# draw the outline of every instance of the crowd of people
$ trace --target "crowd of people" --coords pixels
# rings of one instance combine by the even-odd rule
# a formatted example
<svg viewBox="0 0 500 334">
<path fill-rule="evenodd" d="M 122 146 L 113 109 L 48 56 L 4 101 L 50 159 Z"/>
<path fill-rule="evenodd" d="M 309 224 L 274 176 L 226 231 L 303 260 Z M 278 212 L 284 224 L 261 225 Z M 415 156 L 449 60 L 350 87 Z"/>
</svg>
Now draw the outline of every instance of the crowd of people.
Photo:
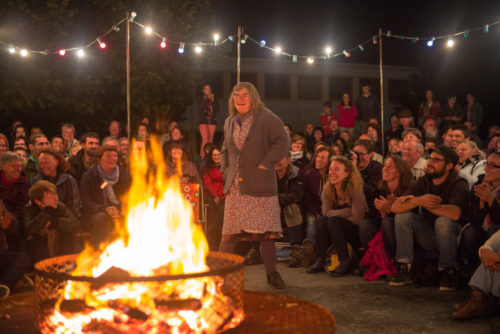
<svg viewBox="0 0 500 334">
<path fill-rule="evenodd" d="M 182 183 L 202 183 L 208 209 L 205 229 L 210 249 L 233 252 L 242 241 L 246 264 L 260 263 L 262 254 L 269 284 L 284 289 L 285 283 L 276 270 L 276 240 L 290 242 L 289 267 L 304 267 L 311 274 L 327 272 L 329 276 L 338 277 L 354 272 L 375 279 L 385 275 L 393 288 L 415 283 L 438 285 L 442 291 L 454 290 L 466 279 L 471 287 L 471 296 L 466 302 L 457 304 L 454 316 L 458 320 L 493 313 L 500 293 L 500 126 L 490 125 L 487 138 L 478 137 L 484 112 L 473 94 L 467 94 L 463 108 L 452 93 L 442 106 L 429 89 L 419 110 L 404 109 L 391 115 L 387 131 L 381 132 L 379 102 L 368 84 L 363 86 L 361 95 L 354 102 L 348 93 L 342 94 L 336 113 L 330 100 L 323 103 L 323 112 L 299 131 L 281 121 L 264 106 L 252 84 L 240 83 L 232 91 L 229 102 L 229 116 L 225 123 L 223 143 L 214 143 L 215 117 L 223 117 L 209 85 L 205 85 L 197 104 L 202 141 L 199 152 L 190 152 L 178 123 L 172 122 L 159 133 L 169 176 L 177 173 L 180 164 Z M 148 149 L 151 129 L 147 117 L 135 129 L 133 145 L 122 134 L 120 123 L 113 119 L 104 138 L 93 132 L 85 132 L 76 140 L 76 129 L 69 123 L 62 125 L 60 133 L 50 138 L 39 128 L 28 128 L 19 122 L 14 122 L 10 136 L 0 134 L 0 296 L 8 296 L 22 280 L 29 283 L 33 263 L 49 257 L 78 252 L 82 246 L 82 235 L 88 235 L 88 242 L 95 247 L 113 236 L 114 221 L 123 218 L 120 199 L 127 191 L 131 183 L 128 159 L 129 150 Z M 374 252 L 383 260 L 374 262 Z"/>
</svg>

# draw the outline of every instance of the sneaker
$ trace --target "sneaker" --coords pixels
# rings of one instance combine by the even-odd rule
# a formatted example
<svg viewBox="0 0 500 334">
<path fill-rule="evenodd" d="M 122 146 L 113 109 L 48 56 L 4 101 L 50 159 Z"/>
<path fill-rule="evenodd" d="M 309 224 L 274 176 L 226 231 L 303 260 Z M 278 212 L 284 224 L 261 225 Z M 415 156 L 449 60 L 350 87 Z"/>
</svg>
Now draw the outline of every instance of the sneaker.
<svg viewBox="0 0 500 334">
<path fill-rule="evenodd" d="M 330 271 L 328 271 L 328 275 L 332 277 L 340 277 L 345 275 L 351 272 L 352 267 L 349 261 L 342 261 L 336 268 Z"/>
<path fill-rule="evenodd" d="M 244 258 L 244 264 L 247 265 L 255 265 L 261 263 L 260 257 L 260 253 L 258 250 L 251 248 L 248 252 Z"/>
<path fill-rule="evenodd" d="M 9 296 L 10 294 L 10 288 L 8 286 L 1 284 L 0 285 L 0 298 L 5 298 Z"/>
<path fill-rule="evenodd" d="M 267 282 L 273 287 L 277 289 L 283 289 L 285 288 L 285 284 L 280 274 L 276 271 L 273 272 L 267 275 Z"/>
<path fill-rule="evenodd" d="M 445 270 L 441 272 L 441 278 L 439 288 L 440 291 L 455 291 L 457 288 L 457 277 L 456 273 L 454 269 L 445 269 Z"/>
<path fill-rule="evenodd" d="M 395 276 L 390 280 L 389 285 L 392 286 L 403 286 L 413 284 L 413 280 L 411 279 L 410 270 L 408 267 L 408 264 L 404 264 L 402 263 L 400 264 L 399 265 L 398 270 Z"/>
</svg>

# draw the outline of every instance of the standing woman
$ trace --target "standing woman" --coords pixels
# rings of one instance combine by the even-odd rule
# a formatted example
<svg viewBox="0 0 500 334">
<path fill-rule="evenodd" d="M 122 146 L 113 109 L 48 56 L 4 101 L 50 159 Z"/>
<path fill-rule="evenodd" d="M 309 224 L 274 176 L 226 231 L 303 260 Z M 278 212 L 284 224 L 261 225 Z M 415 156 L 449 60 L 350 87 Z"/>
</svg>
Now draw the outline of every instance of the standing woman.
<svg viewBox="0 0 500 334">
<path fill-rule="evenodd" d="M 348 93 L 343 93 L 341 102 L 338 106 L 339 123 L 340 131 L 348 131 L 352 138 L 354 134 L 355 121 L 358 115 L 358 113 L 355 105 L 351 103 L 350 97 Z"/>
<path fill-rule="evenodd" d="M 200 133 L 202 140 L 200 150 L 200 155 L 202 158 L 205 156 L 205 152 L 203 150 L 205 144 L 214 142 L 213 141 L 216 128 L 216 113 L 220 110 L 216 101 L 210 85 L 205 84 L 202 90 L 203 94 L 198 104 L 199 126 Z"/>
<path fill-rule="evenodd" d="M 233 89 L 229 99 L 229 117 L 225 120 L 224 131 L 224 141 L 221 153 L 221 169 L 224 175 L 225 185 L 224 191 L 227 195 L 225 204 L 224 219 L 220 252 L 234 252 L 237 242 L 242 241 L 260 241 L 261 247 L 268 283 L 274 287 L 283 289 L 285 285 L 280 275 L 276 270 L 276 252 L 274 240 L 281 237 L 280 209 L 278 199 L 277 183 L 274 168 L 275 164 L 288 154 L 290 147 L 290 137 L 284 130 L 284 126 L 281 120 L 269 110 L 265 108 L 255 87 L 250 82 L 240 82 Z"/>
<path fill-rule="evenodd" d="M 325 185 L 321 196 L 322 206 L 322 216 L 318 219 L 316 227 L 316 241 L 317 261 L 308 269 L 309 274 L 324 271 L 324 263 L 327 256 L 327 251 L 329 244 L 334 244 L 337 250 L 338 256 L 340 263 L 336 268 L 329 272 L 329 276 L 342 276 L 348 273 L 354 268 L 354 264 L 350 261 L 347 243 L 351 244 L 355 252 L 361 245 L 358 234 L 358 226 L 365 216 L 367 209 L 367 205 L 363 189 L 363 180 L 357 168 L 348 158 L 341 156 L 334 156 L 330 165 L 328 180 Z"/>
</svg>

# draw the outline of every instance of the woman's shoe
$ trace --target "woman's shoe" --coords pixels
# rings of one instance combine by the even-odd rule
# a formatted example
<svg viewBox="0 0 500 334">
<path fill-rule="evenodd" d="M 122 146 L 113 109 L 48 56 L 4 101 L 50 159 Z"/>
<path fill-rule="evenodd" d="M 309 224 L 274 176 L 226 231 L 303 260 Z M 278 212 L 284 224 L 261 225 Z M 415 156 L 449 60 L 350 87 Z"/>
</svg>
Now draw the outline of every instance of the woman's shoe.
<svg viewBox="0 0 500 334">
<path fill-rule="evenodd" d="M 342 261 L 336 268 L 331 271 L 328 272 L 329 275 L 333 277 L 338 277 L 343 276 L 350 272 L 351 270 L 351 266 L 349 261 Z"/>
<path fill-rule="evenodd" d="M 324 272 L 324 259 L 320 258 L 317 258 L 315 262 L 307 269 L 307 273 L 317 273 Z"/>
</svg>

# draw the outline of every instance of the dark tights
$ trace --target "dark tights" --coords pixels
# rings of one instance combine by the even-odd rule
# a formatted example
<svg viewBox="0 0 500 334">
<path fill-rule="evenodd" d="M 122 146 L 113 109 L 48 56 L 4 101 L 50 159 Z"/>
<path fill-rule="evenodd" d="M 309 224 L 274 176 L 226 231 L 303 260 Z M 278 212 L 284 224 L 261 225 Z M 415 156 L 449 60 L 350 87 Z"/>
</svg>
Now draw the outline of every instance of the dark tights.
<svg viewBox="0 0 500 334">
<path fill-rule="evenodd" d="M 275 241 L 271 239 L 264 239 L 260 241 L 261 250 L 263 258 L 265 270 L 267 274 L 269 274 L 276 271 L 277 258 L 276 257 Z M 230 240 L 232 241 L 223 241 L 220 243 L 219 252 L 234 253 L 237 245 L 237 241 Z"/>
</svg>

